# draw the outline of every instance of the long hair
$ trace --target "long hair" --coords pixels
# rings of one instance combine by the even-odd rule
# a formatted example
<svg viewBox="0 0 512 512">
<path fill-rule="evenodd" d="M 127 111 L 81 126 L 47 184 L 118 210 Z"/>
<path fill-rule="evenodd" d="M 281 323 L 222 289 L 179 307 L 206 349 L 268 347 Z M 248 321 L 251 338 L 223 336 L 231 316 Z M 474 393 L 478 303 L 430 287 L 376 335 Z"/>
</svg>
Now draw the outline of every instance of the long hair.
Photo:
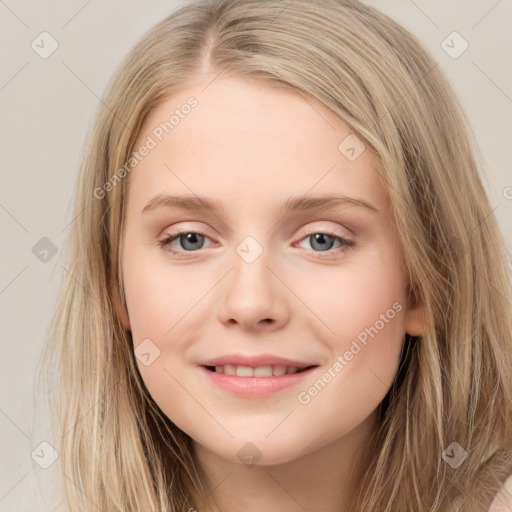
<svg viewBox="0 0 512 512">
<path fill-rule="evenodd" d="M 206 490 L 191 452 L 191 439 L 165 416 L 148 393 L 135 363 L 130 332 L 123 330 L 115 300 L 125 301 L 119 257 L 129 170 L 121 174 L 149 112 L 168 96 L 187 87 L 205 73 L 241 77 L 299 93 L 322 103 L 345 123 L 375 157 L 387 186 L 412 298 L 421 305 L 430 326 L 420 338 L 407 336 L 400 371 L 382 405 L 374 452 L 360 487 L 360 509 L 368 512 L 485 511 L 512 468 L 512 301 L 504 242 L 482 184 L 482 160 L 468 119 L 438 65 L 414 36 L 381 12 L 354 0 L 199 0 L 182 5 L 156 25 L 133 47 L 112 78 L 103 97 L 81 166 L 68 242 L 68 262 L 48 341 L 49 381 L 56 375 L 55 414 L 60 430 L 60 457 L 67 503 L 72 511 L 168 511 L 209 510 Z M 458 467 L 448 463 L 455 452 L 466 457 Z"/>
</svg>

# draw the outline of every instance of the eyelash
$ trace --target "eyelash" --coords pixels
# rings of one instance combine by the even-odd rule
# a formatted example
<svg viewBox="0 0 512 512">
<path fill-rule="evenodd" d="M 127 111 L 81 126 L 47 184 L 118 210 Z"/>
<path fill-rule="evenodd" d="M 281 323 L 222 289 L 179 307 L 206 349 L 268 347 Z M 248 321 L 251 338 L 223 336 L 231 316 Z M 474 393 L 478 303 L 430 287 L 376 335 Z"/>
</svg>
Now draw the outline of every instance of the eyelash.
<svg viewBox="0 0 512 512">
<path fill-rule="evenodd" d="M 315 234 L 321 234 L 330 236 L 341 243 L 341 246 L 336 249 L 331 249 L 327 251 L 315 251 L 311 249 L 307 251 L 322 254 L 332 254 L 345 253 L 354 247 L 355 243 L 331 231 L 312 231 L 306 234 L 299 240 L 301 241 Z M 177 231 L 169 234 L 163 239 L 158 242 L 159 246 L 164 250 L 171 253 L 172 255 L 183 254 L 183 252 L 187 252 L 191 253 L 200 251 L 177 251 L 171 248 L 171 243 L 182 235 L 191 233 L 200 235 L 209 238 L 206 234 L 199 231 L 194 231 L 187 230 L 183 231 Z"/>
</svg>

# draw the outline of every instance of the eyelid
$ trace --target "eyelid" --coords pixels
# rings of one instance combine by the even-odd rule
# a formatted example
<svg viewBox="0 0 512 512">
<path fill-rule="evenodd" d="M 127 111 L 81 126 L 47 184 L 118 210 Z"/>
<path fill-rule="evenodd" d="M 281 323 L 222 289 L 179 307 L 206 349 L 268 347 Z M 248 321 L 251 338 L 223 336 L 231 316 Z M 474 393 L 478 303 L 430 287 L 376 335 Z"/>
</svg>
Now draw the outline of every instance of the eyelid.
<svg viewBox="0 0 512 512">
<path fill-rule="evenodd" d="M 316 226 L 316 223 L 322 221 L 316 221 L 313 227 L 304 227 L 299 230 L 298 241 L 302 240 L 304 237 L 319 233 L 327 234 L 331 236 L 337 236 L 349 241 L 350 237 L 355 235 L 352 229 L 351 229 L 346 226 L 344 228 L 348 234 L 341 231 L 338 226 L 334 228 L 327 228 L 320 226 L 321 227 Z M 166 232 L 159 239 L 165 238 L 166 239 L 174 236 L 191 232 L 201 235 L 210 239 L 215 238 L 208 233 L 208 230 L 200 229 L 196 229 L 193 227 L 185 225 L 181 228 L 181 224 L 179 228 L 164 230 Z"/>
<path fill-rule="evenodd" d="M 352 249 L 357 245 L 351 237 L 348 237 L 334 229 L 325 229 L 312 227 L 307 230 L 304 228 L 294 244 L 296 246 L 309 237 L 315 234 L 324 234 L 335 239 L 340 243 L 340 247 L 323 252 L 310 249 L 303 249 L 308 252 L 316 254 L 320 258 L 324 257 L 328 258 L 335 257 Z M 210 240 L 212 239 L 209 235 L 201 230 L 197 230 L 186 228 L 176 229 L 171 232 L 167 232 L 163 239 L 158 239 L 158 244 L 161 249 L 169 252 L 174 255 L 182 255 L 188 253 L 191 257 L 195 252 L 199 253 L 203 250 L 193 251 L 174 250 L 171 244 L 181 236 L 190 233 L 194 233 L 204 237 Z"/>
<path fill-rule="evenodd" d="M 352 235 L 353 237 L 355 234 L 352 230 L 347 227 L 344 227 L 345 233 L 339 229 L 339 225 L 333 228 L 329 227 L 325 228 L 326 227 L 319 226 L 315 223 L 313 227 L 305 227 L 300 230 L 300 236 L 301 240 L 304 236 L 308 236 L 313 234 L 320 233 L 328 234 L 332 236 L 338 236 L 347 239 Z"/>
<path fill-rule="evenodd" d="M 211 239 L 214 239 L 215 237 L 211 235 L 209 229 L 197 228 L 190 224 L 193 223 L 188 223 L 177 223 L 179 227 L 166 228 L 162 230 L 162 234 L 158 236 L 159 239 L 166 238 L 177 235 L 181 234 L 190 233 L 196 233 Z"/>
</svg>

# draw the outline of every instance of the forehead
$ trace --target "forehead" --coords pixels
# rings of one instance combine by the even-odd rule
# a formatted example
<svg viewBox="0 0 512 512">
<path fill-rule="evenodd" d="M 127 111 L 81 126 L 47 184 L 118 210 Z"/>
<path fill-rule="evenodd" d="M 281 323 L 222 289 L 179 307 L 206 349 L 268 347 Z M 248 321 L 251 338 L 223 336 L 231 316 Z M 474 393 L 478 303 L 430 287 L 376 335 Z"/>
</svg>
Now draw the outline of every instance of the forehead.
<svg viewBox="0 0 512 512">
<path fill-rule="evenodd" d="M 315 99 L 296 92 L 274 87 L 263 82 L 238 78 L 214 79 L 207 77 L 197 83 L 167 98 L 155 108 L 147 119 L 136 142 L 135 150 L 151 139 L 153 147 L 130 174 L 130 195 L 149 200 L 149 196 L 165 193 L 207 196 L 226 199 L 226 207 L 257 206 L 268 205 L 273 201 L 283 202 L 290 196 L 333 194 L 357 196 L 366 199 L 377 207 L 385 205 L 387 195 L 376 158 L 353 133 L 351 129 L 332 112 Z"/>
</svg>

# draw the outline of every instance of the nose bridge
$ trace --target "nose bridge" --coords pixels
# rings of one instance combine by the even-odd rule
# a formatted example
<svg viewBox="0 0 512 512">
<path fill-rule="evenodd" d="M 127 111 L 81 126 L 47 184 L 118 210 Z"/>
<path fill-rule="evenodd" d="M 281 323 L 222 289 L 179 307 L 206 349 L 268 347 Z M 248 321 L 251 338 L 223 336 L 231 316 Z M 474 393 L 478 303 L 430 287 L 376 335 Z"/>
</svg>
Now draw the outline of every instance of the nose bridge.
<svg viewBox="0 0 512 512">
<path fill-rule="evenodd" d="M 219 312 L 222 322 L 236 322 L 247 328 L 255 326 L 260 322 L 268 323 L 270 320 L 275 326 L 283 324 L 286 314 L 286 308 L 282 300 L 282 296 L 279 290 L 279 281 L 274 274 L 273 263 L 274 259 L 271 250 L 267 248 L 254 236 L 248 235 L 236 246 L 232 261 L 232 269 L 231 274 L 224 289 L 224 294 L 221 300 Z"/>
<path fill-rule="evenodd" d="M 253 292 L 264 293 L 270 293 L 270 289 L 272 285 L 271 281 L 273 276 L 268 267 L 271 265 L 272 255 L 268 247 L 268 243 L 264 241 L 260 242 L 263 235 L 258 236 L 259 240 L 254 235 L 248 235 L 235 247 L 233 284 L 249 288 L 241 291 L 249 294 Z"/>
</svg>

